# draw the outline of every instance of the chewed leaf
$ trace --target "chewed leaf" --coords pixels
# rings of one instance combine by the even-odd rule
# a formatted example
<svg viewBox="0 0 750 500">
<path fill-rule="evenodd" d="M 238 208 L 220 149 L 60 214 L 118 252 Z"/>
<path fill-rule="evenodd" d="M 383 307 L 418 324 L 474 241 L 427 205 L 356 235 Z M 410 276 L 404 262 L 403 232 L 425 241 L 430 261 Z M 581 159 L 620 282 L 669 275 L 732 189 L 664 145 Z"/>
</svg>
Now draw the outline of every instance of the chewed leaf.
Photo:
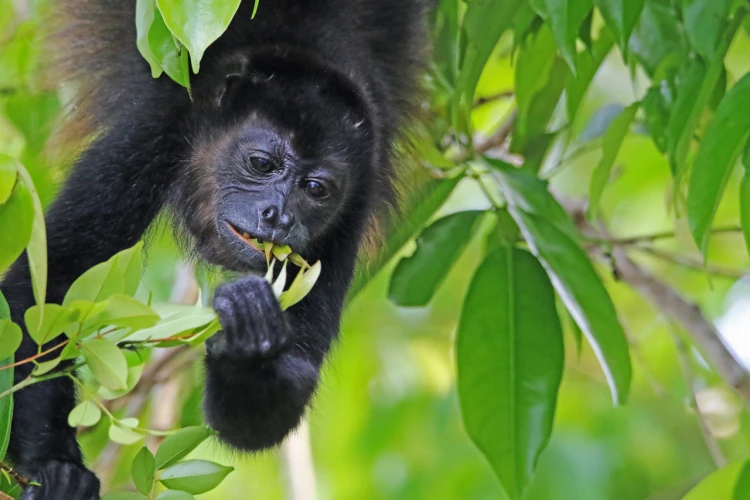
<svg viewBox="0 0 750 500">
<path fill-rule="evenodd" d="M 322 268 L 321 262 L 317 261 L 308 271 L 301 270 L 288 290 L 281 295 L 280 302 L 282 310 L 285 310 L 301 301 L 311 290 L 319 278 Z"/>
<path fill-rule="evenodd" d="M 291 262 L 299 267 L 304 270 L 311 267 L 309 263 L 298 254 L 294 253 L 291 253 L 288 258 Z"/>
<path fill-rule="evenodd" d="M 272 286 L 274 293 L 278 300 L 281 296 L 284 291 L 284 287 L 286 283 L 287 273 L 287 261 L 284 261 L 281 272 L 276 280 Z"/>
<path fill-rule="evenodd" d="M 273 245 L 271 250 L 274 256 L 280 261 L 284 262 L 287 258 L 292 252 L 292 248 L 287 245 L 280 246 L 278 245 Z"/>
<path fill-rule="evenodd" d="M 269 263 L 269 265 L 268 270 L 265 276 L 266 281 L 267 281 L 272 284 L 273 284 L 273 273 L 276 261 L 275 260 Z"/>
</svg>

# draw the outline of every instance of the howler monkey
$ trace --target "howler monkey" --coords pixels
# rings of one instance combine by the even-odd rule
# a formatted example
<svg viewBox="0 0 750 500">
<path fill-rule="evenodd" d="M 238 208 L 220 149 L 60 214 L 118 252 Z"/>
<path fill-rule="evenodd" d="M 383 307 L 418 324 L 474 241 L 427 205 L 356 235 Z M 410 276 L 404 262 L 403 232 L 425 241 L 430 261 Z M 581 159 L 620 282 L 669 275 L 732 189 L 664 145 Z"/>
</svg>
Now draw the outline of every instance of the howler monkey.
<svg viewBox="0 0 750 500">
<path fill-rule="evenodd" d="M 59 0 L 62 21 L 56 49 L 67 56 L 60 66 L 80 95 L 73 108 L 77 129 L 94 138 L 78 160 L 47 216 L 49 255 L 48 302 L 60 302 L 71 283 L 87 269 L 137 242 L 160 211 L 168 210 L 194 253 L 211 264 L 243 273 L 246 277 L 218 288 L 213 301 L 223 329 L 207 343 L 205 406 L 206 421 L 226 444 L 241 451 L 261 450 L 278 444 L 298 424 L 318 383 L 321 366 L 337 334 L 343 305 L 361 242 L 374 215 L 393 200 L 394 141 L 417 102 L 424 51 L 423 13 L 430 0 L 262 0 L 256 17 L 251 20 L 254 0 L 244 0 L 227 32 L 205 53 L 199 74 L 192 76 L 192 95 L 165 76 L 155 80 L 136 47 L 135 0 Z M 59 377 L 16 393 L 9 455 L 19 470 L 42 486 L 25 489 L 22 499 L 99 499 L 99 481 L 84 465 L 74 430 L 66 420 L 76 401 L 72 381 Z M 268 283 L 260 276 L 266 269 L 265 257 L 249 244 L 248 237 L 289 245 L 309 261 L 322 260 L 324 271 L 309 297 L 283 313 Z M 6 275 L 1 289 L 10 302 L 13 320 L 22 326 L 24 311 L 34 303 L 27 262 L 22 257 Z M 22 359 L 37 351 L 27 334 L 17 355 Z M 31 366 L 17 367 L 16 381 L 26 378 Z"/>
</svg>

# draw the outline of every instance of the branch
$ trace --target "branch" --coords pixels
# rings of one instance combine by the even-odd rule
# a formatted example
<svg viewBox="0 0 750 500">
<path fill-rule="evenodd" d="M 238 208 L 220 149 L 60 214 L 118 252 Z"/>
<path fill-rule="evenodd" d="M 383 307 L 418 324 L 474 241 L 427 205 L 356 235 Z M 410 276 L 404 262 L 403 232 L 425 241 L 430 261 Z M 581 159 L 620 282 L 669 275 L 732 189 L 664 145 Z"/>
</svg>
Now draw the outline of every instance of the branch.
<svg viewBox="0 0 750 500">
<path fill-rule="evenodd" d="M 655 277 L 648 271 L 634 262 L 627 254 L 628 247 L 624 245 L 614 245 L 611 259 L 600 247 L 594 246 L 587 248 L 588 253 L 594 258 L 613 263 L 618 278 L 628 284 L 652 304 L 656 310 L 664 314 L 680 325 L 689 334 L 724 381 L 733 388 L 750 404 L 750 375 L 734 356 L 714 326 L 703 314 L 699 307 L 685 298 L 673 288 Z M 566 210 L 572 217 L 576 225 L 586 236 L 605 241 L 612 241 L 612 237 L 603 226 L 598 229 L 592 227 L 586 218 L 583 204 L 561 200 Z"/>
<path fill-rule="evenodd" d="M 30 485 L 31 481 L 27 478 L 21 475 L 8 465 L 1 461 L 0 462 L 0 469 L 8 473 L 22 488 L 26 488 Z"/>
</svg>

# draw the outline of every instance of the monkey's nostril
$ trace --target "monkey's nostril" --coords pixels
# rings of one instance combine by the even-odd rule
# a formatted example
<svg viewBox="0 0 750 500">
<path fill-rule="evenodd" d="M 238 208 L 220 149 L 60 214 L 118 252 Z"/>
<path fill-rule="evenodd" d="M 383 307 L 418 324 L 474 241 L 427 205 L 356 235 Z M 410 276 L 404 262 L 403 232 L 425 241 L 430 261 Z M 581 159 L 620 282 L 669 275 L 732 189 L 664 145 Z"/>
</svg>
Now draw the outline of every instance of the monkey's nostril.
<svg viewBox="0 0 750 500">
<path fill-rule="evenodd" d="M 261 214 L 264 219 L 272 221 L 276 219 L 278 214 L 278 211 L 276 207 L 272 206 L 270 206 L 262 211 Z"/>
</svg>

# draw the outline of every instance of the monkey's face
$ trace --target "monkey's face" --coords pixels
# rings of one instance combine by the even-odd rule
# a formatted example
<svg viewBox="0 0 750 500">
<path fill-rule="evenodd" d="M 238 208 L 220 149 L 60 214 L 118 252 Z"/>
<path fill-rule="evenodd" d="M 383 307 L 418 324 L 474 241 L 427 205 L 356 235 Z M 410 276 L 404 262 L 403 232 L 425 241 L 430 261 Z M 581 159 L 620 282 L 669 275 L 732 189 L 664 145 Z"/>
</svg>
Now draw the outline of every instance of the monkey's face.
<svg viewBox="0 0 750 500">
<path fill-rule="evenodd" d="M 323 239 L 340 218 L 347 202 L 351 197 L 351 167 L 334 155 L 304 147 L 304 141 L 295 140 L 294 132 L 281 130 L 267 122 L 252 120 L 239 130 L 220 157 L 217 167 L 217 187 L 216 228 L 222 243 L 239 260 L 250 267 L 265 270 L 266 266 L 265 255 L 255 242 L 271 242 L 277 245 L 288 245 L 296 252 L 304 256 L 317 242 Z"/>
</svg>

